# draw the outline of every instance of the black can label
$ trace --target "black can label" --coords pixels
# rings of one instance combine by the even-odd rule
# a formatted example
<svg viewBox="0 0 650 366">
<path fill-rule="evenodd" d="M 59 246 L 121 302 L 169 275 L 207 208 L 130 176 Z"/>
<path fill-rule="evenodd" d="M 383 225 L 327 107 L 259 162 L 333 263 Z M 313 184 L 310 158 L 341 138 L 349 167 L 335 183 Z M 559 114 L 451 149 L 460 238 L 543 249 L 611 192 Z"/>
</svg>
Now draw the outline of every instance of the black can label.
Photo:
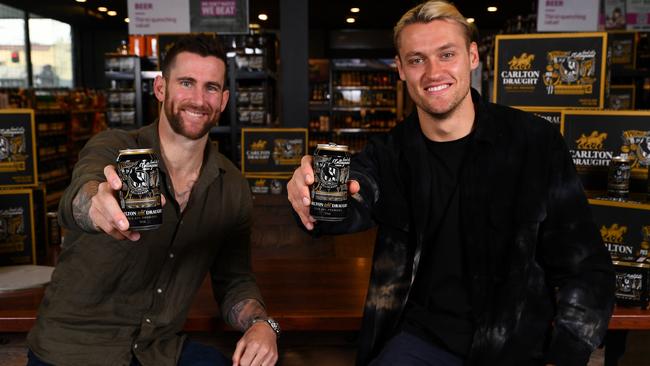
<svg viewBox="0 0 650 366">
<path fill-rule="evenodd" d="M 317 220 L 324 221 L 340 221 L 346 218 L 348 204 L 347 183 L 349 175 L 350 156 L 346 149 L 337 148 L 337 145 L 328 145 L 324 148 L 318 148 L 315 153 L 313 166 L 314 170 L 314 184 L 311 193 L 311 200 L 310 215 Z"/>
<path fill-rule="evenodd" d="M 616 198 L 626 198 L 629 193 L 629 188 L 631 172 L 631 167 L 629 161 L 621 159 L 612 159 L 609 169 L 607 190 L 608 196 Z"/>
<path fill-rule="evenodd" d="M 130 230 L 149 230 L 158 228 L 162 223 L 162 209 L 159 178 L 158 159 L 152 149 L 136 149 L 132 150 L 121 150 L 117 160 L 117 170 L 123 183 L 120 193 L 120 206 L 129 222 Z"/>
</svg>

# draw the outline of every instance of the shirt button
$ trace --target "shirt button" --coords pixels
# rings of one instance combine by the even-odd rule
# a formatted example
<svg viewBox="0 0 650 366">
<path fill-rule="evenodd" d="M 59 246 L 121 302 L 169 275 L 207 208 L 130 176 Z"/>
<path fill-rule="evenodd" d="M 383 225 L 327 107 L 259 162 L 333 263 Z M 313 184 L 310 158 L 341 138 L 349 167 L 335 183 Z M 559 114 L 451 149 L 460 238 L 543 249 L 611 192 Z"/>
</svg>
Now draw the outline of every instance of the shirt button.
<svg viewBox="0 0 650 366">
<path fill-rule="evenodd" d="M 159 288 L 155 291 L 159 294 L 160 294 L 164 291 L 160 288 Z"/>
<path fill-rule="evenodd" d="M 151 323 L 152 322 L 150 318 L 146 318 L 145 320 L 147 323 Z"/>
<path fill-rule="evenodd" d="M 174 258 L 175 255 L 172 253 L 170 253 L 169 256 L 169 258 Z"/>
</svg>

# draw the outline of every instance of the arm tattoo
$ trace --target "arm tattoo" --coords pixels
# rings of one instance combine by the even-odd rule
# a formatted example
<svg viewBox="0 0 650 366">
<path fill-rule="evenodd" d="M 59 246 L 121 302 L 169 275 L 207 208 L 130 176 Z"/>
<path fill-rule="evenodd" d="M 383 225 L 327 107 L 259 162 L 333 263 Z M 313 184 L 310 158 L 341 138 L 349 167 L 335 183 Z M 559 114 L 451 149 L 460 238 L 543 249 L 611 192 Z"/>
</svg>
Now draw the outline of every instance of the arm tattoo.
<svg viewBox="0 0 650 366">
<path fill-rule="evenodd" d="M 93 223 L 89 215 L 89 211 L 92 197 L 97 193 L 100 182 L 96 181 L 89 181 L 83 185 L 74 198 L 72 204 L 72 212 L 76 223 L 81 229 L 87 232 L 96 232 L 97 228 Z"/>
<path fill-rule="evenodd" d="M 267 315 L 262 305 L 256 299 L 245 299 L 234 305 L 228 313 L 228 323 L 235 328 L 243 332 L 249 328 L 253 319 L 260 318 L 266 318 Z"/>
</svg>

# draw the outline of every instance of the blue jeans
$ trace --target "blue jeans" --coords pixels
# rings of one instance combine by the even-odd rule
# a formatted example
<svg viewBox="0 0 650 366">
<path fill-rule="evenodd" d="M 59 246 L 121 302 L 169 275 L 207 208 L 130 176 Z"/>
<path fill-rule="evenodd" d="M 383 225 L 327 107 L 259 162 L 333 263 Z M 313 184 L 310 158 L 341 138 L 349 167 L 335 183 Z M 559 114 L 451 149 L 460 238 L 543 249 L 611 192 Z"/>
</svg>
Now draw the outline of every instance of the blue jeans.
<svg viewBox="0 0 650 366">
<path fill-rule="evenodd" d="M 186 340 L 183 346 L 182 352 L 177 366 L 232 366 L 232 361 L 227 358 L 219 351 L 215 348 L 196 342 L 190 340 Z M 30 349 L 28 355 L 28 361 L 27 366 L 54 366 L 40 360 Z M 134 356 L 131 362 L 131 366 L 141 366 L 141 365 Z"/>
<path fill-rule="evenodd" d="M 464 360 L 423 340 L 416 336 L 406 332 L 400 332 L 391 339 L 384 347 L 379 355 L 371 362 L 369 366 L 391 366 L 398 365 L 421 366 L 462 366 Z"/>
</svg>

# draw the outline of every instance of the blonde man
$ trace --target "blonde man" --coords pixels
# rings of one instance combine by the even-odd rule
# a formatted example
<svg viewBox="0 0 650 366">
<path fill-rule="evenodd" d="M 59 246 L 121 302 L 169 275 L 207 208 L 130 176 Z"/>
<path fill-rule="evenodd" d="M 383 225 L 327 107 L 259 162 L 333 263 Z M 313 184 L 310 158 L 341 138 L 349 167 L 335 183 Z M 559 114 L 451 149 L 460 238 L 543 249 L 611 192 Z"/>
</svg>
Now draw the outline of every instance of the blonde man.
<svg viewBox="0 0 650 366">
<path fill-rule="evenodd" d="M 352 196 L 348 218 L 340 223 L 316 222 L 309 214 L 309 186 L 314 182 L 310 157 L 305 157 L 288 184 L 288 198 L 306 229 L 331 234 L 352 232 L 378 226 L 372 274 L 365 309 L 358 363 L 362 365 L 545 365 L 585 365 L 604 335 L 613 306 L 614 273 L 610 259 L 592 219 L 584 193 L 560 133 L 546 121 L 517 110 L 485 102 L 470 87 L 470 73 L 479 63 L 476 43 L 472 42 L 472 28 L 454 6 L 444 1 L 429 1 L 409 10 L 395 26 L 396 63 L 400 75 L 417 107 L 415 112 L 386 135 L 374 138 L 352 162 L 349 189 Z"/>
</svg>

